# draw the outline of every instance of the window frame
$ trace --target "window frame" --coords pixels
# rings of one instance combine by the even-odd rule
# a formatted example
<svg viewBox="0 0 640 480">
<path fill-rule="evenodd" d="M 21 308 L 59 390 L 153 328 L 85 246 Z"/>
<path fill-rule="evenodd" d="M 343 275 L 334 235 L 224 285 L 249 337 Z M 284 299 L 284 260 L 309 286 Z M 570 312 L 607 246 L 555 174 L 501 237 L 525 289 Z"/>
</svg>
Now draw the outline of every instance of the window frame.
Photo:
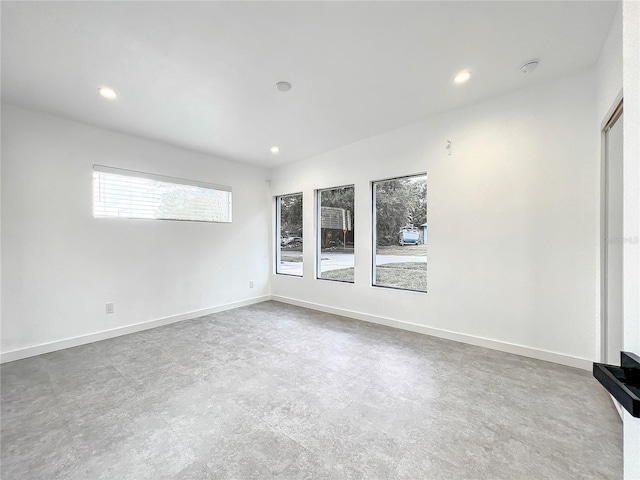
<svg viewBox="0 0 640 480">
<path fill-rule="evenodd" d="M 281 260 L 281 199 L 285 197 L 301 196 L 302 208 L 302 228 L 304 234 L 304 196 L 303 192 L 294 193 L 274 196 L 275 202 L 275 236 L 274 240 L 276 248 L 275 263 L 275 274 L 291 277 L 300 278 L 304 278 L 304 235 L 302 236 L 303 240 L 302 249 L 302 274 L 300 275 L 279 272 Z"/>
<path fill-rule="evenodd" d="M 232 188 L 228 186 L 201 181 L 168 176 L 102 165 L 94 164 L 92 171 L 92 211 L 94 219 L 112 219 L 135 220 L 166 221 L 203 223 L 226 224 L 232 223 L 233 217 L 233 195 Z M 228 192 L 229 196 L 227 208 L 228 220 L 208 220 L 194 219 L 162 218 L 131 216 L 96 214 L 96 202 L 95 187 L 96 175 L 103 173 L 109 175 L 115 175 L 132 178 L 137 178 L 176 185 L 196 187 L 204 189 L 222 192 Z"/>
<path fill-rule="evenodd" d="M 371 208 L 371 230 L 372 240 L 371 263 L 371 268 L 370 287 L 383 288 L 393 290 L 412 292 L 422 294 L 428 292 L 428 288 L 424 290 L 419 290 L 383 285 L 379 285 L 375 283 L 376 277 L 377 239 L 377 212 L 376 191 L 375 184 L 395 180 L 424 176 L 426 182 L 428 178 L 428 175 L 426 171 L 418 173 L 403 175 L 370 181 L 371 196 L 370 197 L 372 201 Z M 425 207 L 428 211 L 428 201 Z M 428 214 L 427 217 L 427 222 L 424 222 L 428 224 Z"/>
<path fill-rule="evenodd" d="M 315 189 L 314 202 L 315 200 L 315 218 L 316 216 L 315 227 L 315 279 L 346 284 L 355 284 L 355 198 L 356 188 L 355 183 L 323 188 Z M 321 196 L 322 192 L 333 190 L 344 189 L 346 188 L 352 188 L 353 190 L 354 204 L 351 212 L 353 217 L 351 221 L 352 229 L 354 232 L 354 267 L 354 276 L 353 281 L 332 279 L 328 278 L 322 278 L 321 263 L 322 251 L 321 253 L 322 217 L 322 207 Z"/>
</svg>

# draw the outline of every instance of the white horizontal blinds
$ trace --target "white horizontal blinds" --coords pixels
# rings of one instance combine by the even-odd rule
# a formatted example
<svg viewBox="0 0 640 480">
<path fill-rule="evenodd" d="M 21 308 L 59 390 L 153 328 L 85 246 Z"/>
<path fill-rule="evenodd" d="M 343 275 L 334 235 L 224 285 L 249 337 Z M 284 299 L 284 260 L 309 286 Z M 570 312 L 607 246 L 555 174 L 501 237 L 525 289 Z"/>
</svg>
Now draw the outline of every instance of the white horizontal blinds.
<svg viewBox="0 0 640 480">
<path fill-rule="evenodd" d="M 94 217 L 108 217 L 212 222 L 232 222 L 232 193 L 230 187 L 174 178 L 95 165 L 93 175 L 94 201 Z"/>
</svg>

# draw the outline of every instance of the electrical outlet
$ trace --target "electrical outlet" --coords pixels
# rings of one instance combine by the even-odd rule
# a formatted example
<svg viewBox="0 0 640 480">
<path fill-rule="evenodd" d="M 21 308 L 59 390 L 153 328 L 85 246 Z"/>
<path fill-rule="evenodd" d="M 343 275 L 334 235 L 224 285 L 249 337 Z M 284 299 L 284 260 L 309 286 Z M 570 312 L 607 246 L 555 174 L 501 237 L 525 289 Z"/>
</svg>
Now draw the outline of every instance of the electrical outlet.
<svg viewBox="0 0 640 480">
<path fill-rule="evenodd" d="M 254 288 L 254 283 L 253 281 L 249 281 L 249 288 Z"/>
<path fill-rule="evenodd" d="M 114 307 L 114 303 L 111 302 L 107 303 L 106 304 L 106 310 L 105 308 L 106 314 L 110 314 L 114 313 L 115 309 Z"/>
</svg>

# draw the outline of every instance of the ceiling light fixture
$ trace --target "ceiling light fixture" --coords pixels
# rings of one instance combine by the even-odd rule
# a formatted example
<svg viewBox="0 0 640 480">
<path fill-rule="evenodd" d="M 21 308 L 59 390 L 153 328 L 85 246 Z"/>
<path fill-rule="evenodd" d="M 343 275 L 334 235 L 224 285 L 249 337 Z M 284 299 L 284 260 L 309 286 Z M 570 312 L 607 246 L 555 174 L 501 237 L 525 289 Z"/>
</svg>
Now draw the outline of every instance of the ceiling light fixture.
<svg viewBox="0 0 640 480">
<path fill-rule="evenodd" d="M 539 64 L 539 60 L 530 60 L 524 64 L 520 67 L 520 71 L 524 74 L 533 73 L 531 72 L 535 71 Z"/>
<path fill-rule="evenodd" d="M 275 154 L 279 153 L 280 149 L 279 147 L 274 145 L 270 149 L 271 153 Z"/>
<path fill-rule="evenodd" d="M 276 89 L 281 92 L 285 92 L 289 91 L 292 87 L 290 83 L 285 81 L 281 81 L 275 84 L 276 88 Z"/>
<path fill-rule="evenodd" d="M 117 98 L 117 94 L 112 88 L 105 86 L 98 88 L 98 93 L 103 97 L 112 100 Z"/>
<path fill-rule="evenodd" d="M 454 83 L 459 84 L 464 83 L 470 79 L 471 75 L 471 74 L 468 70 L 464 70 L 457 73 L 454 78 Z"/>
</svg>

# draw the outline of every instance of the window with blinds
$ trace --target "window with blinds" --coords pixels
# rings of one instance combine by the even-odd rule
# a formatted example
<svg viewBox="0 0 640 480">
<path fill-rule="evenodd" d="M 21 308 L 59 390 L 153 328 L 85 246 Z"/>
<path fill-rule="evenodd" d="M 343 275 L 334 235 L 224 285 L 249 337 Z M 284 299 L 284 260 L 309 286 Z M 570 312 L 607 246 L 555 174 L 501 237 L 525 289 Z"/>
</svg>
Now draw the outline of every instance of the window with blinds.
<svg viewBox="0 0 640 480">
<path fill-rule="evenodd" d="M 232 192 L 230 187 L 213 184 L 109 167 L 94 165 L 93 170 L 94 218 L 123 218 L 232 223 Z"/>
</svg>

